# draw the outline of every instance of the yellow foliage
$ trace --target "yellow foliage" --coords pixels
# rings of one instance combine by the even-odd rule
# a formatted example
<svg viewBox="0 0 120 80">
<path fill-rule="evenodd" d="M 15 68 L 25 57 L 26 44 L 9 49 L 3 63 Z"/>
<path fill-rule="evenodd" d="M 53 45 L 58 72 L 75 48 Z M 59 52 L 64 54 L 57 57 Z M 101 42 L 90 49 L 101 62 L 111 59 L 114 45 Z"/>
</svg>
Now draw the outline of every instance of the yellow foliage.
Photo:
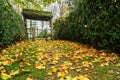
<svg viewBox="0 0 120 80">
<path fill-rule="evenodd" d="M 58 69 L 54 68 L 53 67 L 52 72 L 56 73 L 54 72 L 57 72 L 57 70 Z"/>
<path fill-rule="evenodd" d="M 49 70 L 48 75 L 51 76 L 52 74 L 51 70 L 50 72 Z"/>
<path fill-rule="evenodd" d="M 77 77 L 77 79 L 82 80 L 89 80 L 89 79 L 82 75 L 81 75 Z"/>
<path fill-rule="evenodd" d="M 65 77 L 65 73 L 63 72 L 58 72 L 57 77 L 63 77 L 64 78 Z"/>
<path fill-rule="evenodd" d="M 26 78 L 26 80 L 34 80 L 31 78 Z"/>
<path fill-rule="evenodd" d="M 17 71 L 13 71 L 9 74 L 12 76 L 16 76 L 15 75 L 19 74 L 19 70 L 15 70 Z"/>
<path fill-rule="evenodd" d="M 3 80 L 7 80 L 11 78 L 11 76 L 5 73 L 1 73 L 1 77 Z"/>
<path fill-rule="evenodd" d="M 36 62 L 35 65 L 36 68 L 39 69 L 45 69 L 45 66 L 44 65 L 39 63 L 40 62 Z"/>
</svg>

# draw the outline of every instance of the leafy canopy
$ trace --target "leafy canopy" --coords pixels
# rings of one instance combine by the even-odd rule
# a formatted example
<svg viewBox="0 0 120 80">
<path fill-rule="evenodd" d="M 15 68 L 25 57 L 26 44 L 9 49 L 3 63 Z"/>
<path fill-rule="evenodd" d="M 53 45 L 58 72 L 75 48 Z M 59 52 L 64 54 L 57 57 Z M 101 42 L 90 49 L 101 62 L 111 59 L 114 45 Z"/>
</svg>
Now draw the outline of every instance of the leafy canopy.
<svg viewBox="0 0 120 80">
<path fill-rule="evenodd" d="M 9 2 L 18 7 L 23 8 L 29 8 L 41 10 L 47 5 L 53 2 L 58 1 L 60 0 L 9 0 Z"/>
</svg>

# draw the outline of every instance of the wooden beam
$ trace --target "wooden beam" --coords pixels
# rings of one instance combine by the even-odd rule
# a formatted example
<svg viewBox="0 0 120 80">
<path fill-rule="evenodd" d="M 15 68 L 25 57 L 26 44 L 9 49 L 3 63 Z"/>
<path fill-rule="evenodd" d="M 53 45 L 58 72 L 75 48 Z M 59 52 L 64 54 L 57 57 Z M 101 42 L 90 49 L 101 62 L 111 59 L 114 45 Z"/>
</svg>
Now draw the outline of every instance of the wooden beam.
<svg viewBox="0 0 120 80">
<path fill-rule="evenodd" d="M 53 17 L 52 12 L 41 11 L 37 10 L 27 9 L 23 9 L 22 12 L 23 16 L 28 19 L 37 20 L 50 21 L 52 18 Z"/>
<path fill-rule="evenodd" d="M 28 39 L 27 27 L 27 22 L 25 17 L 24 20 L 25 30 L 24 28 L 25 32 L 25 36 L 24 39 Z"/>
</svg>

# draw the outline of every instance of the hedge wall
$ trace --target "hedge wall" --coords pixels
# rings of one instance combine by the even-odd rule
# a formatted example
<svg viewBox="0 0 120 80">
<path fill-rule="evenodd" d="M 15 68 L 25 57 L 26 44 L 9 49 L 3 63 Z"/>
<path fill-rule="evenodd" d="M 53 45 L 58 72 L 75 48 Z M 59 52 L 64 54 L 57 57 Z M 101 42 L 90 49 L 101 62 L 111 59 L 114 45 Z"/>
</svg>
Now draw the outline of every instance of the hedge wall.
<svg viewBox="0 0 120 80">
<path fill-rule="evenodd" d="M 98 49 L 103 49 L 108 51 L 112 51 L 120 53 L 120 20 L 120 0 L 86 0 L 80 0 L 79 2 L 79 6 L 72 12 L 70 13 L 69 17 L 68 17 L 64 19 L 60 19 L 56 20 L 55 25 L 54 23 L 55 34 L 57 35 L 55 35 L 58 39 L 62 39 L 76 41 L 80 42 L 96 47 Z"/>
<path fill-rule="evenodd" d="M 15 12 L 13 8 L 9 3 L 7 0 L 0 0 L 0 49 L 3 47 L 12 43 L 20 40 L 20 36 L 21 38 L 23 34 L 24 25 L 23 21 L 20 15 Z"/>
</svg>

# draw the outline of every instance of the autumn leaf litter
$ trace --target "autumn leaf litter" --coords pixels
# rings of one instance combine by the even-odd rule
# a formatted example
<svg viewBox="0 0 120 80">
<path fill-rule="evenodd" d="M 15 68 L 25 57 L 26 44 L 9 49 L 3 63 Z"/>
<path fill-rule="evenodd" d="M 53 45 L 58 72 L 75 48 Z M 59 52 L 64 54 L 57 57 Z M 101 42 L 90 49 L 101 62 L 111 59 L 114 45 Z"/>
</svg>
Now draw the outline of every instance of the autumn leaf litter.
<svg viewBox="0 0 120 80">
<path fill-rule="evenodd" d="M 92 48 L 89 48 L 85 46 L 78 43 L 74 43 L 74 42 L 58 40 L 52 41 L 37 40 L 35 41 L 27 40 L 29 41 L 22 41 L 14 45 L 12 45 L 7 48 L 2 50 L 2 52 L 0 56 L 0 75 L 3 80 L 6 80 L 11 79 L 22 72 L 23 71 L 28 71 L 29 73 L 29 69 L 27 70 L 22 69 L 27 65 L 28 66 L 33 66 L 38 69 L 41 70 L 46 70 L 47 72 L 48 77 L 45 79 L 60 80 L 90 80 L 91 78 L 91 76 L 90 75 L 85 73 L 85 74 L 82 73 L 83 69 L 87 71 L 89 71 L 90 67 L 93 70 L 96 65 L 102 67 L 112 65 L 116 66 L 120 66 L 120 63 L 116 63 L 119 58 L 115 53 L 106 53 L 103 51 L 99 51 L 91 47 Z M 5 69 L 5 66 L 11 66 L 11 65 L 16 62 L 19 62 L 18 69 L 14 69 L 10 70 Z M 33 79 L 28 77 L 26 80 L 35 80 Z M 109 73 L 114 71 L 111 70 L 111 72 L 109 69 Z M 34 64 L 30 63 L 33 62 Z"/>
</svg>

